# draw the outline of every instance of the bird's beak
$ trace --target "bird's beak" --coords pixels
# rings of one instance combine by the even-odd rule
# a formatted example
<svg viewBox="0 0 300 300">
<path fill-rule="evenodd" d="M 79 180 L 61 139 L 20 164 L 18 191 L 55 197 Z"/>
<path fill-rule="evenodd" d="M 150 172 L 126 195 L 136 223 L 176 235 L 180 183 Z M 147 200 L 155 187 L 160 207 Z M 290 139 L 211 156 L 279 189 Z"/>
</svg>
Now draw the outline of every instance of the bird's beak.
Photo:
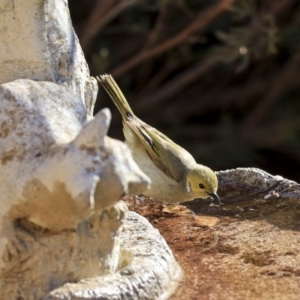
<svg viewBox="0 0 300 300">
<path fill-rule="evenodd" d="M 206 193 L 220 204 L 218 205 L 221 205 L 221 202 L 219 196 L 218 197 L 217 193 Z"/>
</svg>

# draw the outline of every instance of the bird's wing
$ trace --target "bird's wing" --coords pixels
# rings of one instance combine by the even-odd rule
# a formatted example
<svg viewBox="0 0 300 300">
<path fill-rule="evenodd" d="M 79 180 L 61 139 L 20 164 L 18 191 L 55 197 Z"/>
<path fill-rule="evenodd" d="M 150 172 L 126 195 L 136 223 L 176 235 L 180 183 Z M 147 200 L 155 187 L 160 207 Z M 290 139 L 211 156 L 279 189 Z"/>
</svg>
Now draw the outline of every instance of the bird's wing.
<svg viewBox="0 0 300 300">
<path fill-rule="evenodd" d="M 132 120 L 126 122 L 134 132 L 135 132 L 144 148 L 148 156 L 160 171 L 164 173 L 168 177 L 172 179 L 177 182 L 181 182 L 184 177 L 186 173 L 187 162 L 194 162 L 193 157 L 184 149 L 175 143 L 166 136 L 154 128 L 146 124 L 136 117 Z"/>
</svg>

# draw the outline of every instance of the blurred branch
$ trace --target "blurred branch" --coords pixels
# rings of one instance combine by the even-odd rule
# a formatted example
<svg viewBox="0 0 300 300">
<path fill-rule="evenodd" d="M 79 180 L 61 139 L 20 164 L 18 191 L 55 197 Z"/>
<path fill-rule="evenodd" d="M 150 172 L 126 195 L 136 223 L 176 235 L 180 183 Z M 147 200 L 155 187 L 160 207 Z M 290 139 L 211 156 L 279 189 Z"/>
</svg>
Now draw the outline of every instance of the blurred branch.
<svg viewBox="0 0 300 300">
<path fill-rule="evenodd" d="M 159 13 L 153 28 L 149 34 L 144 46 L 144 48 L 142 51 L 142 52 L 146 50 L 148 48 L 153 47 L 156 43 L 158 39 L 161 35 L 164 29 L 164 21 L 168 11 L 167 9 L 169 5 L 169 2 L 162 3 L 162 4 L 160 8 Z"/>
<path fill-rule="evenodd" d="M 268 149 L 275 149 L 279 147 L 283 144 L 288 142 L 289 138 L 289 132 L 300 129 L 300 120 L 282 120 L 270 122 L 262 128 L 257 128 L 253 131 L 246 134 L 246 135 L 238 130 L 230 133 L 235 135 L 238 142 L 242 137 L 244 141 L 251 141 L 250 145 L 255 148 Z M 177 128 L 172 129 L 167 133 L 175 140 L 198 139 L 216 138 L 220 133 L 220 124 L 215 125 L 199 125 L 193 126 L 189 125 L 183 127 L 181 126 L 179 131 Z M 230 138 L 227 133 L 226 137 Z"/>
<path fill-rule="evenodd" d="M 160 6 L 158 15 L 155 22 L 154 26 L 150 32 L 147 37 L 147 39 L 141 52 L 143 52 L 152 47 L 157 43 L 163 32 L 165 23 L 164 22 L 168 12 L 167 8 L 169 7 L 169 3 L 167 0 L 166 2 L 162 2 Z M 143 64 L 138 73 L 137 82 L 138 85 L 140 85 L 139 83 L 147 82 L 153 68 L 154 62 L 152 61 L 148 61 L 144 64 Z"/>
<path fill-rule="evenodd" d="M 295 1 L 293 0 L 283 0 L 285 1 L 279 0 L 276 2 L 273 0 L 272 1 L 272 3 L 274 3 L 269 12 L 270 13 L 272 13 L 274 15 L 281 14 L 285 13 L 288 8 L 289 10 L 291 6 L 295 4 Z"/>
<path fill-rule="evenodd" d="M 234 0 L 221 0 L 218 4 L 210 7 L 203 12 L 197 15 L 195 21 L 177 35 L 169 39 L 155 47 L 146 50 L 141 52 L 118 67 L 112 70 L 111 74 L 116 78 L 130 70 L 141 63 L 147 60 L 165 52 L 183 42 L 190 36 L 196 32 L 204 28 L 208 23 L 214 19 L 221 13 L 225 10 L 229 8 L 233 1 Z"/>
<path fill-rule="evenodd" d="M 299 131 L 300 127 L 300 120 L 291 119 L 291 120 L 284 119 L 282 120 L 276 120 L 265 125 L 263 128 L 259 127 L 255 128 L 254 132 L 248 130 L 247 137 L 249 139 L 251 139 L 252 144 L 259 148 L 265 148 L 275 149 L 289 142 L 291 132 Z"/>
<path fill-rule="evenodd" d="M 139 100 L 139 98 L 143 98 L 143 95 L 145 95 L 157 90 L 159 85 L 168 77 L 170 73 L 179 68 L 182 63 L 178 58 L 177 56 L 172 55 L 166 62 L 155 74 L 155 76 L 150 77 L 147 82 L 147 85 L 144 85 L 141 90 L 138 96 L 137 97 L 136 102 L 142 101 L 144 100 Z M 148 100 L 152 103 L 152 99 L 153 98 L 149 97 L 151 100 Z"/>
<path fill-rule="evenodd" d="M 207 72 L 211 71 L 212 68 L 218 65 L 216 61 L 218 57 L 214 55 L 211 55 L 210 60 L 206 60 L 206 63 L 201 63 L 188 69 L 177 76 L 176 78 L 172 79 L 157 91 L 151 95 L 137 99 L 136 109 L 137 109 L 141 112 L 148 110 L 152 105 L 156 106 L 165 102 L 169 99 L 176 95 L 189 85 L 196 81 L 199 77 Z M 218 92 L 212 92 L 213 97 L 208 95 L 201 95 L 202 101 L 194 102 L 190 106 L 185 105 L 183 109 L 186 114 L 192 113 L 193 111 L 201 106 L 202 110 L 206 106 L 212 106 L 212 102 L 216 109 L 216 107 L 222 106 L 220 102 L 227 106 L 230 102 L 241 103 L 245 103 L 247 99 L 251 101 L 255 97 L 262 95 L 265 90 L 271 88 L 271 84 L 276 84 L 274 81 L 274 76 L 271 76 L 269 80 L 266 81 L 266 79 L 257 81 L 253 84 L 248 84 L 243 88 L 235 87 L 233 91 L 227 91 L 221 95 L 222 97 L 218 96 Z M 279 0 L 278 2 L 270 2 L 271 10 L 278 14 L 280 9 L 284 9 L 292 3 L 289 1 L 283 5 Z M 238 32 L 241 36 L 237 35 L 237 43 L 236 48 L 247 35 L 243 32 Z M 235 58 L 242 56 L 238 51 L 237 54 L 235 52 Z M 227 34 L 226 42 L 229 43 L 230 41 Z M 289 81 L 293 85 L 295 80 Z M 261 24 L 259 28 L 264 28 Z M 224 52 L 221 56 L 225 57 Z M 216 104 L 216 99 L 218 100 L 218 104 Z M 257 39 L 257 34 L 255 34 Z M 233 52 L 231 48 L 231 53 Z"/>
<path fill-rule="evenodd" d="M 300 53 L 295 53 L 289 60 L 285 65 L 280 75 L 278 76 L 273 85 L 269 90 L 266 96 L 260 101 L 259 101 L 257 105 L 244 121 L 244 127 L 245 131 L 249 130 L 258 125 L 258 124 L 265 116 L 268 112 L 270 108 L 280 97 L 283 93 L 285 91 L 289 88 L 294 77 L 296 77 L 299 70 L 300 57 Z"/>
<path fill-rule="evenodd" d="M 176 95 L 185 88 L 200 77 L 202 75 L 217 65 L 216 61 L 208 60 L 209 61 L 202 62 L 190 68 L 171 80 L 166 84 L 159 90 L 154 94 L 146 98 L 140 99 L 137 102 L 136 106 L 136 110 L 139 110 L 141 112 L 147 110 L 154 105 L 156 106 L 165 102 L 169 99 Z"/>
<path fill-rule="evenodd" d="M 168 118 L 172 119 L 177 115 L 187 116 L 201 111 L 201 115 L 213 110 L 223 110 L 234 105 L 243 109 L 245 107 L 251 102 L 264 94 L 265 90 L 270 90 L 274 85 L 278 76 L 278 72 L 265 77 L 264 79 L 255 77 L 254 79 L 242 85 L 227 88 L 211 90 L 200 95 L 201 101 L 186 101 L 185 105 L 182 105 L 182 101 L 178 100 L 178 103 L 172 103 L 172 107 L 168 111 Z M 155 112 L 156 121 L 160 119 L 164 120 L 166 116 L 165 110 L 160 110 L 160 112 Z M 290 88 L 293 88 L 299 85 L 300 79 L 296 76 L 290 80 Z M 153 98 L 150 94 L 149 98 L 142 100 L 138 98 L 138 102 L 143 101 L 149 101 Z M 150 115 L 149 109 L 148 111 Z"/>
<path fill-rule="evenodd" d="M 89 53 L 92 40 L 96 36 L 98 32 L 115 18 L 125 9 L 131 5 L 136 1 L 132 0 L 121 0 L 123 1 L 115 0 L 111 0 L 107 1 L 103 0 L 98 0 L 96 3 L 94 8 L 91 13 L 89 17 L 79 30 L 79 38 L 81 46 L 85 54 Z"/>
</svg>

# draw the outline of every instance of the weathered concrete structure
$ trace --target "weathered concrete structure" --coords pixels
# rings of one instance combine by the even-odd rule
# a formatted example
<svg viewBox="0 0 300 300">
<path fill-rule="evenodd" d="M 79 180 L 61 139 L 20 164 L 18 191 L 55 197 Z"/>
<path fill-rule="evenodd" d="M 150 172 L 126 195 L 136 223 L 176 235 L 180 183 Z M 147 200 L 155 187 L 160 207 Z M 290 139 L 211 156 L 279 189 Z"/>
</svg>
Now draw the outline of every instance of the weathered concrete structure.
<svg viewBox="0 0 300 300">
<path fill-rule="evenodd" d="M 67 1 L 43 1 L 39 0 L 17 1 L 0 0 L 0 69 L 0 225 L 0 299 L 102 299 L 113 293 L 122 300 L 130 288 L 132 296 L 137 294 L 133 286 L 137 283 L 143 287 L 143 299 L 165 299 L 172 292 L 182 273 L 168 247 L 157 231 L 141 217 L 127 213 L 126 205 L 118 200 L 127 194 L 142 193 L 150 183 L 149 178 L 137 166 L 125 144 L 106 136 L 110 121 L 110 111 L 104 108 L 93 118 L 93 108 L 98 88 L 95 80 L 89 76 L 89 71 L 70 20 Z"/>
</svg>

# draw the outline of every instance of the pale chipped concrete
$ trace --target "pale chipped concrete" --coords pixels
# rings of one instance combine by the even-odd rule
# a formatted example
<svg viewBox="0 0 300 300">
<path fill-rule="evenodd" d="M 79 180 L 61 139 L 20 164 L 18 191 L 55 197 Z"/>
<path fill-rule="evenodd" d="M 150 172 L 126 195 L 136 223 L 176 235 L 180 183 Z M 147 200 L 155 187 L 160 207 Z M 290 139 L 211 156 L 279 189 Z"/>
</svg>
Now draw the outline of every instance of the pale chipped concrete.
<svg viewBox="0 0 300 300">
<path fill-rule="evenodd" d="M 48 82 L 36 82 L 29 80 L 17 80 L 0 86 L 0 122 L 2 130 L 0 140 L 1 181 L 0 197 L 1 201 L 0 220 L 1 293 L 0 299 L 7 299 L 8 295 L 22 296 L 26 299 L 39 299 L 47 292 L 63 283 L 103 274 L 106 270 L 115 271 L 119 257 L 118 229 L 125 215 L 126 208 L 115 203 L 125 194 L 142 193 L 149 184 L 149 179 L 141 171 L 132 158 L 130 152 L 124 143 L 111 139 L 106 135 L 110 122 L 110 112 L 106 109 L 99 112 L 92 121 L 87 121 L 86 110 L 80 98 L 60 85 Z M 102 219 L 105 213 L 114 210 L 119 212 L 95 225 L 93 220 Z M 35 282 L 34 290 L 29 282 Z M 27 278 L 20 283 L 21 276 Z M 39 232 L 45 233 L 47 239 Z M 66 262 L 71 268 L 65 267 Z M 74 252 L 79 255 L 69 255 Z"/>
<path fill-rule="evenodd" d="M 21 1 L 0 0 L 1 21 L 0 26 L 0 52 L 1 56 L 0 63 L 0 84 L 22 78 L 31 79 L 41 81 L 51 81 L 67 87 L 81 97 L 82 100 L 89 109 L 89 114 L 91 114 L 93 105 L 96 98 L 95 94 L 98 88 L 95 79 L 89 77 L 89 70 L 76 35 L 72 27 L 68 6 L 68 1 L 43 1 L 39 0 Z"/>
<path fill-rule="evenodd" d="M 136 295 L 135 284 L 137 280 L 148 289 L 150 298 L 166 299 L 176 287 L 181 272 L 171 252 L 158 232 L 154 233 L 150 225 L 143 226 L 143 219 L 136 218 L 123 226 L 127 209 L 119 199 L 124 195 L 142 193 L 150 183 L 148 178 L 136 165 L 127 146 L 106 136 L 110 121 L 110 113 L 106 108 L 93 117 L 93 111 L 98 89 L 95 79 L 91 77 L 83 54 L 71 24 L 67 2 L 59 0 L 49 1 L 34 0 L 18 1 L 0 0 L 1 21 L 0 28 L 0 167 L 0 300 L 23 299 L 29 300 L 42 299 L 50 292 L 58 289 L 68 283 L 74 283 L 74 291 L 82 285 L 75 284 L 87 278 L 96 278 L 91 293 L 97 292 L 100 285 L 98 278 L 102 278 L 102 286 L 123 268 L 128 267 L 122 274 L 129 274 L 131 269 L 136 271 L 136 277 L 124 278 L 131 295 Z M 127 290 L 122 290 L 123 283 L 119 279 L 110 281 L 112 290 L 117 291 L 116 297 L 122 297 Z M 140 227 L 146 229 L 139 236 L 135 235 Z M 122 233 L 127 227 L 128 235 Z"/>
<path fill-rule="evenodd" d="M 49 293 L 44 300 L 64 300 L 71 299 L 76 300 L 91 299 L 141 299 L 150 300 L 155 299 L 164 300 L 169 298 L 175 290 L 178 284 L 182 279 L 182 271 L 178 264 L 175 262 L 174 257 L 167 244 L 158 231 L 152 227 L 150 223 L 142 217 L 133 212 L 128 212 L 123 226 L 121 227 L 119 236 L 121 245 L 121 250 L 118 270 L 112 274 L 82 280 L 75 284 L 69 283 Z"/>
<path fill-rule="evenodd" d="M 6 244 L 5 251 L 2 255 L 4 265 L 1 270 L 0 291 L 0 299 L 24 299 L 29 300 L 42 299 L 46 293 L 66 283 L 77 282 L 82 279 L 103 275 L 107 273 L 111 273 L 117 271 L 120 254 L 120 242 L 118 236 L 118 230 L 123 221 L 126 211 L 126 206 L 120 203 L 110 209 L 97 212 L 78 225 L 75 229 L 64 230 L 56 233 L 52 231 L 38 226 L 30 222 L 26 218 L 15 220 L 12 224 L 10 219 L 5 218 L 5 230 L 1 232 L 8 236 L 10 241 Z"/>
</svg>

